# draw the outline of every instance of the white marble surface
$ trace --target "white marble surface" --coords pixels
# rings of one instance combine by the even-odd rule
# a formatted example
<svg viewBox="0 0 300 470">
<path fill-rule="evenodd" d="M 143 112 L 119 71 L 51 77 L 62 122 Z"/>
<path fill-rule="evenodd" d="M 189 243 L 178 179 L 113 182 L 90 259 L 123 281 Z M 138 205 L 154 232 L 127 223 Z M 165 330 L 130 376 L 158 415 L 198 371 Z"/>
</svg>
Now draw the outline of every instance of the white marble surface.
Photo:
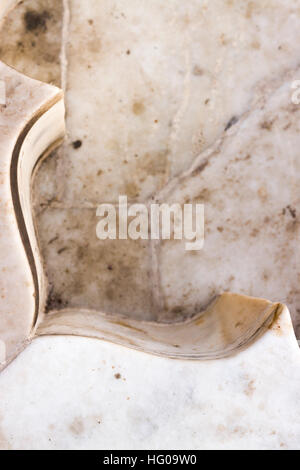
<svg viewBox="0 0 300 470">
<path fill-rule="evenodd" d="M 203 449 L 300 449 L 300 353 L 286 309 L 280 319 L 263 337 L 245 351 L 232 358 L 217 361 L 191 362 L 160 358 L 92 339 L 67 337 L 48 337 L 36 339 L 0 376 L 0 446 L 5 449 Z"/>
<path fill-rule="evenodd" d="M 70 24 L 62 20 L 61 2 L 28 1 L 21 6 L 18 23 L 11 15 L 4 26 L 5 37 L 1 37 L 1 58 L 38 78 L 63 84 L 67 93 L 69 139 L 58 155 L 44 163 L 36 180 L 36 213 L 48 274 L 55 293 L 53 306 L 90 306 L 108 311 L 118 311 L 137 318 L 172 318 L 192 313 L 220 289 L 228 289 L 288 302 L 296 325 L 299 293 L 298 242 L 299 225 L 297 212 L 299 197 L 297 150 L 299 146 L 298 107 L 291 104 L 290 84 L 299 77 L 300 1 L 199 1 L 166 3 L 156 0 L 149 2 L 103 2 L 89 1 L 86 9 L 76 16 L 83 3 L 76 0 L 65 2 L 70 8 Z M 4 449 L 59 448 L 179 448 L 299 449 L 300 435 L 299 350 L 286 309 L 277 324 L 252 346 L 234 357 L 212 362 L 188 362 L 159 358 L 91 339 L 66 337 L 39 338 L 0 375 L 0 444 Z M 211 249 L 192 259 L 182 258 L 182 251 L 166 244 L 159 247 L 162 298 L 153 306 L 153 289 L 147 282 L 148 271 L 154 267 L 142 246 L 103 249 L 89 238 L 96 205 L 122 190 L 133 198 L 147 198 L 171 182 L 170 191 L 162 191 L 161 197 L 203 198 L 208 206 L 207 247 Z M 38 28 L 29 29 L 25 19 L 27 8 L 36 10 L 45 20 Z M 242 203 L 244 213 L 225 228 L 214 221 L 239 208 Z M 191 174 L 194 164 L 211 159 L 202 172 Z M 172 184 L 182 171 L 187 171 L 175 191 Z M 234 115 L 240 119 L 228 132 L 224 130 Z M 106 271 L 111 259 L 117 268 L 113 275 Z M 82 139 L 82 147 L 75 151 L 71 142 Z M 246 227 L 248 204 L 253 217 Z M 154 165 L 159 171 L 155 176 L 148 172 Z M 52 16 L 43 16 L 46 7 L 50 7 Z M 134 157 L 138 149 L 143 149 L 142 158 Z M 34 43 L 44 50 L 33 53 Z M 214 190 L 208 201 L 207 186 Z M 94 100 L 96 86 L 100 99 Z M 58 234 L 56 244 L 48 243 Z M 98 119 L 98 108 L 105 119 Z M 85 277 L 88 268 L 93 278 Z M 183 266 L 184 276 L 177 269 Z M 128 293 L 125 300 L 119 294 Z"/>
<path fill-rule="evenodd" d="M 26 151 L 26 141 L 22 137 L 24 127 L 40 113 L 46 113 L 50 102 L 62 101 L 61 90 L 43 83 L 32 80 L 22 75 L 11 68 L 0 62 L 0 76 L 5 85 L 5 104 L 0 105 L 0 229 L 0 341 L 5 343 L 6 354 L 0 358 L 0 369 L 3 364 L 12 360 L 18 352 L 23 349 L 32 333 L 35 321 L 36 301 L 36 293 L 32 273 L 19 231 L 20 225 L 20 214 L 16 217 L 18 207 L 16 203 L 17 197 L 22 208 L 28 233 L 32 225 L 32 218 L 30 208 L 30 178 L 36 158 L 46 149 L 49 142 L 30 146 L 29 155 Z M 60 129 L 52 128 L 49 138 L 51 143 L 64 134 L 63 104 L 59 119 L 51 122 L 60 123 Z M 30 131 L 24 132 L 28 142 L 35 126 L 31 123 Z M 34 253 L 38 245 L 33 241 L 31 245 Z M 14 151 L 22 141 L 18 152 Z M 41 286 L 43 281 L 40 275 Z M 35 135 L 33 139 L 38 140 Z"/>
</svg>

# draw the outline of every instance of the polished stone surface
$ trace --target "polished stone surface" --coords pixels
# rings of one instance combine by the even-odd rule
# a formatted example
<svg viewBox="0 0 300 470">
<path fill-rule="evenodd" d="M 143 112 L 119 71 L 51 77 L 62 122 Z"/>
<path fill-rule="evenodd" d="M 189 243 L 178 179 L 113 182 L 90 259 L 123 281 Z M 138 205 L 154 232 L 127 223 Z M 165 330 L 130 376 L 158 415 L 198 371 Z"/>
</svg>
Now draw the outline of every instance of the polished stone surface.
<svg viewBox="0 0 300 470">
<path fill-rule="evenodd" d="M 295 326 L 299 326 L 298 197 L 299 106 L 292 103 L 291 83 L 299 78 L 300 0 L 233 1 L 229 0 L 175 2 L 102 1 L 81 2 L 74 0 L 57 1 L 27 0 L 9 15 L 0 34 L 0 58 L 32 77 L 63 86 L 66 93 L 68 137 L 64 146 L 44 162 L 35 178 L 35 211 L 41 247 L 50 284 L 49 310 L 80 307 L 121 313 L 137 319 L 174 320 L 195 313 L 221 290 L 229 290 L 288 303 Z M 0 375 L 0 448 L 20 448 L 194 448 L 299 449 L 299 350 L 286 309 L 274 326 L 252 346 L 232 358 L 208 362 L 189 362 L 159 358 L 88 338 L 48 337 L 38 339 Z M 95 236 L 97 204 L 115 201 L 120 192 L 133 201 L 200 201 L 206 206 L 206 237 L 204 250 L 193 255 L 184 252 L 181 243 L 150 244 L 134 242 L 102 244 Z M 72 144 L 80 139 L 81 147 Z"/>
<path fill-rule="evenodd" d="M 280 318 L 262 338 L 243 352 L 229 359 L 196 362 L 164 359 L 93 339 L 66 337 L 37 338 L 0 376 L 0 448 L 23 449 L 284 449 L 299 449 L 300 435 L 300 387 L 299 350 L 287 309 Z"/>
</svg>

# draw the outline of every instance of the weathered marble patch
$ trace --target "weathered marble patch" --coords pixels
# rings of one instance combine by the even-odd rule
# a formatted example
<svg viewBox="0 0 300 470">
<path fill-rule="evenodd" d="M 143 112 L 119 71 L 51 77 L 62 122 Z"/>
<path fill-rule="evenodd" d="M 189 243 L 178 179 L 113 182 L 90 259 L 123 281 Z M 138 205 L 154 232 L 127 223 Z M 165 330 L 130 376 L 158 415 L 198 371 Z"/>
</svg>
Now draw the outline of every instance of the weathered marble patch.
<svg viewBox="0 0 300 470">
<path fill-rule="evenodd" d="M 66 94 L 68 138 L 63 148 L 42 164 L 35 180 L 35 209 L 40 244 L 51 285 L 49 300 L 63 297 L 61 306 L 77 307 L 85 302 L 89 307 L 124 313 L 137 318 L 146 318 L 170 320 L 193 314 L 223 289 L 266 297 L 288 303 L 297 327 L 298 279 L 296 238 L 298 233 L 297 209 L 298 197 L 296 175 L 298 136 L 298 108 L 291 104 L 289 90 L 291 82 L 298 78 L 300 19 L 298 1 L 201 1 L 163 3 L 159 0 L 141 3 L 136 0 L 111 2 L 69 0 L 63 19 L 61 3 L 29 0 L 8 16 L 1 34 L 1 58 L 27 73 L 43 80 L 63 83 Z M 176 243 L 166 243 L 141 250 L 138 242 L 131 242 L 136 256 L 127 258 L 126 269 L 139 274 L 143 288 L 132 289 L 132 276 L 128 275 L 128 283 L 115 280 L 110 302 L 104 294 L 108 276 L 99 257 L 102 250 L 100 241 L 95 240 L 92 213 L 100 202 L 116 202 L 119 194 L 126 194 L 131 201 L 151 201 L 152 196 L 201 201 L 206 205 L 206 237 L 204 250 L 195 255 L 184 253 Z M 90 246 L 87 250 L 72 250 L 72 263 L 65 246 L 48 246 L 50 233 L 61 231 L 62 245 L 69 236 L 61 224 L 61 217 L 72 218 L 75 211 L 78 215 L 72 243 L 80 247 L 83 239 Z M 111 243 L 106 252 L 112 250 L 115 263 L 122 269 L 123 248 L 116 250 Z M 191 178 L 186 176 L 196 162 L 205 167 Z M 85 269 L 89 264 L 91 283 L 86 282 Z M 167 194 L 174 181 L 178 181 L 178 187 Z M 119 294 L 119 288 L 126 289 L 122 298 Z M 285 85 L 284 97 L 278 90 Z M 213 155 L 207 166 L 208 155 Z"/>
</svg>

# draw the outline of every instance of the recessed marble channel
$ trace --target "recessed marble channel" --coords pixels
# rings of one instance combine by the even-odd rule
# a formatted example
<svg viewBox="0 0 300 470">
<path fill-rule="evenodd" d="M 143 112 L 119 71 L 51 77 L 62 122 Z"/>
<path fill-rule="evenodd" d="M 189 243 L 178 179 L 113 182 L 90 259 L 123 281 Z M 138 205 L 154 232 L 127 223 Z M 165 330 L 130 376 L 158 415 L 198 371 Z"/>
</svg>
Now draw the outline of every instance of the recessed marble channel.
<svg viewBox="0 0 300 470">
<path fill-rule="evenodd" d="M 299 78 L 300 2 L 219 0 L 182 2 L 140 1 L 27 0 L 8 15 L 0 32 L 0 59 L 31 77 L 62 86 L 65 92 L 68 136 L 63 146 L 41 164 L 34 179 L 34 205 L 36 225 L 49 283 L 48 309 L 81 308 L 122 314 L 132 318 L 162 321 L 179 320 L 200 311 L 215 296 L 224 290 L 287 303 L 296 325 L 299 329 L 299 236 L 298 207 L 299 201 L 298 160 L 300 107 L 292 103 L 291 83 Z M 200 202 L 205 204 L 205 244 L 203 250 L 192 254 L 185 251 L 181 242 L 101 241 L 96 238 L 96 207 L 103 202 L 117 203 L 119 194 L 127 195 L 130 202 Z"/>
</svg>

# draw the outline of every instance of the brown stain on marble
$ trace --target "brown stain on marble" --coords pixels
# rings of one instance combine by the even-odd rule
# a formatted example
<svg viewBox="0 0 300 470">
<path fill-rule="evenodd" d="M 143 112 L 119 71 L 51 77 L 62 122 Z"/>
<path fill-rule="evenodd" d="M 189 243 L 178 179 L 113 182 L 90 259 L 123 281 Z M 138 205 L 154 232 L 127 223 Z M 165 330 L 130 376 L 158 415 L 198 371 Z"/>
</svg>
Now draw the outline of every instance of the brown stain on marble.
<svg viewBox="0 0 300 470">
<path fill-rule="evenodd" d="M 247 395 L 249 397 L 253 396 L 254 393 L 256 389 L 255 384 L 255 380 L 249 380 L 245 389 L 245 395 Z"/>
<path fill-rule="evenodd" d="M 271 131 L 272 131 L 274 123 L 276 119 L 277 118 L 272 118 L 274 119 L 266 119 L 261 122 L 260 127 L 262 129 L 270 132 Z"/>
<path fill-rule="evenodd" d="M 273 320 L 268 329 L 275 333 L 278 336 L 283 336 L 285 333 L 285 327 L 284 329 L 281 320 L 280 322 L 280 317 L 283 311 L 284 306 L 280 304 L 278 304 L 275 311 Z"/>
<path fill-rule="evenodd" d="M 168 165 L 168 161 L 169 149 L 163 149 L 156 152 L 150 153 L 146 152 L 138 162 L 136 166 L 137 174 L 143 177 L 148 175 L 155 176 L 164 176 L 166 173 Z"/>
<path fill-rule="evenodd" d="M 74 418 L 74 419 L 69 426 L 69 429 L 72 434 L 76 436 L 79 436 L 83 434 L 84 430 L 84 424 L 82 418 L 76 417 L 78 418 Z"/>
<path fill-rule="evenodd" d="M 204 72 L 202 68 L 197 65 L 195 65 L 193 69 L 193 75 L 199 77 L 200 77 L 204 75 Z"/>
<path fill-rule="evenodd" d="M 61 41 L 62 17 L 62 0 L 27 0 L 9 13 L 5 19 L 1 28 L 0 35 L 0 60 L 15 68 L 26 75 L 44 82 L 54 84 L 59 86 L 61 80 L 60 63 Z"/>
<path fill-rule="evenodd" d="M 145 112 L 145 105 L 141 102 L 134 102 L 133 107 L 132 105 L 132 110 L 135 115 L 139 116 Z"/>
<path fill-rule="evenodd" d="M 111 319 L 110 323 L 116 325 L 124 327 L 136 332 L 145 334 L 144 330 L 134 327 L 133 326 L 128 324 L 123 321 L 112 321 Z"/>
<path fill-rule="evenodd" d="M 40 11 L 32 10 L 28 9 L 25 13 L 24 16 L 24 20 L 25 26 L 27 31 L 35 31 L 36 33 L 41 30 L 43 31 L 47 31 L 47 23 L 51 16 L 48 10 Z"/>
<path fill-rule="evenodd" d="M 45 268 L 50 284 L 50 288 L 46 311 L 55 310 L 60 310 L 66 307 L 71 308 L 88 308 L 109 313 L 127 314 L 137 318 L 150 315 L 152 308 L 150 274 L 150 266 L 148 262 L 149 250 L 148 242 L 125 240 L 98 240 L 96 236 L 96 226 L 99 220 L 94 209 L 84 211 L 84 217 L 81 210 L 59 210 L 52 210 L 51 229 L 48 233 L 48 240 L 41 245 L 43 257 L 49 260 Z M 42 213 L 37 221 L 38 227 L 38 233 L 47 233 L 48 222 Z"/>
<path fill-rule="evenodd" d="M 141 188 L 133 181 L 131 181 L 126 183 L 124 188 L 125 190 L 125 196 L 126 194 L 129 199 L 135 199 L 139 196 Z"/>
</svg>

